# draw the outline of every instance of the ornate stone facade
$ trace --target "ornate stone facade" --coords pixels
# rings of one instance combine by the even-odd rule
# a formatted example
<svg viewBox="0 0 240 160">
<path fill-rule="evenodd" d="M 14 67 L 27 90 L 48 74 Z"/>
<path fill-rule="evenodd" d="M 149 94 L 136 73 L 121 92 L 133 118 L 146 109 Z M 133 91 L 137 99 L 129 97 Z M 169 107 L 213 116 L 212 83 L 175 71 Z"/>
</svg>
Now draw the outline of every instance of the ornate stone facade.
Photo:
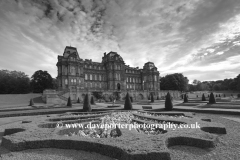
<svg viewBox="0 0 240 160">
<path fill-rule="evenodd" d="M 160 87 L 160 83 L 159 72 L 155 66 L 153 62 L 147 62 L 143 67 L 143 69 L 131 67 L 128 65 L 126 65 L 121 56 L 115 52 L 104 53 L 102 58 L 102 62 L 94 62 L 91 60 L 86 59 L 84 60 L 80 58 L 76 48 L 67 46 L 64 51 L 63 56 L 58 56 L 58 60 L 57 64 L 58 70 L 58 74 L 57 78 L 58 82 L 58 90 L 67 93 L 68 90 L 69 94 L 74 101 L 79 97 L 83 97 L 86 92 L 101 92 L 107 95 L 114 94 L 118 94 L 122 97 L 128 92 L 136 99 L 146 99 L 149 93 L 154 93 L 155 96 L 159 95 Z"/>
</svg>

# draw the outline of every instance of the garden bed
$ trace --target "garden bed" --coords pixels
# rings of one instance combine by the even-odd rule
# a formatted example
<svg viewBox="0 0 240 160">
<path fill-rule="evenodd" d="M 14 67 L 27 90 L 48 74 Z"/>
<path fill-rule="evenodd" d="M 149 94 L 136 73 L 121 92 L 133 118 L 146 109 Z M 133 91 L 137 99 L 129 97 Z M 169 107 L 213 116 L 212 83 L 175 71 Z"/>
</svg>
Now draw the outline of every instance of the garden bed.
<svg viewBox="0 0 240 160">
<path fill-rule="evenodd" d="M 111 132 L 104 135 L 100 134 L 96 136 L 96 132 L 92 132 L 89 130 L 82 130 L 78 128 L 65 128 L 67 127 L 60 128 L 48 127 L 44 128 L 38 127 L 41 125 L 46 125 L 46 120 L 50 119 L 54 119 L 54 116 L 50 117 L 45 117 L 33 118 L 31 123 L 27 123 L 23 124 L 21 123 L 11 126 L 10 130 L 13 130 L 12 134 L 4 136 L 2 140 L 2 146 L 3 146 L 11 151 L 19 151 L 28 149 L 43 148 L 56 148 L 69 149 L 82 150 L 99 153 L 113 158 L 122 159 L 138 159 L 143 160 L 154 159 L 158 160 L 159 159 L 169 160 L 171 159 L 168 147 L 176 145 L 186 145 L 204 148 L 213 148 L 217 143 L 217 135 L 209 133 L 200 129 L 172 130 L 168 130 L 163 133 L 156 132 L 151 135 L 149 129 L 147 134 L 144 132 L 147 130 L 141 130 L 131 129 L 128 127 L 124 128 L 120 128 L 122 135 L 120 136 L 111 136 Z M 133 115 L 145 118 L 143 119 L 135 119 L 140 123 L 161 123 L 165 120 L 170 122 L 181 124 L 199 121 L 204 128 L 209 127 L 212 132 L 211 126 L 213 128 L 218 128 L 219 124 L 203 121 L 199 119 L 191 118 L 187 122 L 186 118 L 169 117 L 165 119 L 153 116 L 154 115 L 145 116 L 136 113 L 128 112 L 114 112 L 109 115 L 104 115 L 104 117 L 94 117 L 96 118 L 100 118 L 100 120 L 91 120 L 90 122 L 98 124 L 101 122 L 110 124 L 112 123 L 133 124 Z M 69 123 L 75 120 L 66 120 L 61 122 Z M 81 122 L 86 125 L 91 123 L 88 122 Z M 88 115 L 87 118 L 95 118 Z M 18 128 L 14 132 L 14 128 Z M 159 129 L 158 129 L 158 131 L 164 131 Z M 81 120 L 87 120 L 86 118 Z M 161 136 L 157 135 L 161 133 Z"/>
</svg>

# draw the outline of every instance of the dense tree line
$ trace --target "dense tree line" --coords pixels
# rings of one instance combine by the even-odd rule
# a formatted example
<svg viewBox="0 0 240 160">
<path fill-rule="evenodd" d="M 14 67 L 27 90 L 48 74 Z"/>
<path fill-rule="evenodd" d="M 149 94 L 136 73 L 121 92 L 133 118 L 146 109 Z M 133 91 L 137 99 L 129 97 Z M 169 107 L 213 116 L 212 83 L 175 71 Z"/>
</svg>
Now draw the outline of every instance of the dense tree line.
<svg viewBox="0 0 240 160">
<path fill-rule="evenodd" d="M 22 72 L 16 71 L 0 70 L 0 94 L 12 94 L 29 93 L 30 89 L 30 80 L 28 76 L 24 73 Z"/>
<path fill-rule="evenodd" d="M 182 73 L 176 73 L 167 75 L 166 76 L 161 78 L 160 87 L 161 90 L 172 90 L 187 91 L 188 89 L 188 83 L 189 81 L 187 77 L 184 77 Z"/>
<path fill-rule="evenodd" d="M 236 91 L 240 91 L 240 73 L 238 76 L 234 78 L 214 81 L 205 81 L 201 82 L 197 80 L 195 80 L 192 82 L 194 83 L 189 85 L 189 91 L 206 91 L 204 90 L 219 91 L 227 90 Z"/>
<path fill-rule="evenodd" d="M 25 73 L 20 71 L 16 71 L 0 70 L 0 94 L 24 94 L 32 92 L 35 93 L 42 93 L 44 89 L 56 89 L 57 86 L 56 79 L 52 78 L 50 74 L 46 71 L 44 71 L 40 70 L 35 72 L 31 77 L 31 80 Z"/>
</svg>

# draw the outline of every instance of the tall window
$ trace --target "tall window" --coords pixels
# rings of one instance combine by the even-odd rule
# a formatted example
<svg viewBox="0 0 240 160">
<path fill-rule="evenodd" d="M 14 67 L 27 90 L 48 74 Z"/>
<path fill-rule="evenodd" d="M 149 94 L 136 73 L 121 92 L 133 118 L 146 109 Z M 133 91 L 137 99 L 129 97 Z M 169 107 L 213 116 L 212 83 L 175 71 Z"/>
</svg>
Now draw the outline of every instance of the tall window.
<svg viewBox="0 0 240 160">
<path fill-rule="evenodd" d="M 90 74 L 90 80 L 92 80 L 92 74 Z"/>
<path fill-rule="evenodd" d="M 99 81 L 101 81 L 102 80 L 102 76 L 100 74 L 99 76 Z"/>
<path fill-rule="evenodd" d="M 65 79 L 65 85 L 68 85 L 68 81 L 69 80 Z"/>
<path fill-rule="evenodd" d="M 87 74 L 85 74 L 85 80 L 89 79 L 88 78 Z"/>
<path fill-rule="evenodd" d="M 100 83 L 99 82 L 99 87 L 102 88 L 102 84 Z"/>
<path fill-rule="evenodd" d="M 97 78 L 97 73 L 95 76 L 95 80 L 99 80 Z"/>
<path fill-rule="evenodd" d="M 75 86 L 77 82 L 75 78 L 74 81 Z"/>
<path fill-rule="evenodd" d="M 76 72 L 75 67 L 71 67 L 71 73 L 72 75 L 76 75 Z"/>
</svg>

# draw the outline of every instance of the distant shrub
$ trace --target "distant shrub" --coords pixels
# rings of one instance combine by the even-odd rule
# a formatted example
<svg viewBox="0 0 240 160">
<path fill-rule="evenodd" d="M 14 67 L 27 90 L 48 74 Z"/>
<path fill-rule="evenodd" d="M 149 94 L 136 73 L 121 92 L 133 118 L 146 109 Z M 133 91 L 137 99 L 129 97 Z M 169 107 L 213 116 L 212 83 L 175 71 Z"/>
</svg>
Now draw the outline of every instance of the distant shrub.
<svg viewBox="0 0 240 160">
<path fill-rule="evenodd" d="M 132 106 L 129 94 L 127 92 L 126 98 L 125 96 L 125 100 L 124 109 L 127 110 L 132 110 Z"/>
<path fill-rule="evenodd" d="M 67 106 L 72 107 L 71 97 L 68 98 Z"/>
<path fill-rule="evenodd" d="M 151 95 L 151 100 L 152 104 L 154 102 L 154 98 L 152 93 Z"/>
<path fill-rule="evenodd" d="M 30 99 L 30 101 L 29 106 L 33 106 L 34 104 L 33 99 Z"/>
<path fill-rule="evenodd" d="M 236 95 L 239 97 L 237 98 L 240 98 L 240 94 Z"/>
<path fill-rule="evenodd" d="M 217 102 L 216 101 L 213 93 L 211 92 L 209 100 L 209 104 L 213 104 Z"/>
<path fill-rule="evenodd" d="M 166 96 L 165 103 L 165 110 L 170 111 L 173 109 L 173 106 L 170 93 L 168 92 Z"/>
<path fill-rule="evenodd" d="M 205 95 L 203 93 L 202 96 L 202 101 L 206 101 Z"/>
<path fill-rule="evenodd" d="M 84 113 L 85 112 L 91 112 L 92 110 L 91 105 L 89 100 L 89 96 L 87 93 L 84 99 L 83 108 Z"/>
<path fill-rule="evenodd" d="M 91 96 L 91 104 L 94 105 L 95 103 L 94 98 L 95 97 Z"/>
<path fill-rule="evenodd" d="M 130 97 L 131 102 L 133 102 L 133 97 Z"/>
<path fill-rule="evenodd" d="M 78 96 L 77 104 L 78 103 L 80 103 L 80 100 Z"/>
<path fill-rule="evenodd" d="M 223 96 L 226 97 L 225 93 Z"/>
<path fill-rule="evenodd" d="M 184 96 L 184 103 L 187 103 L 188 101 L 188 97 L 186 93 Z"/>
</svg>

